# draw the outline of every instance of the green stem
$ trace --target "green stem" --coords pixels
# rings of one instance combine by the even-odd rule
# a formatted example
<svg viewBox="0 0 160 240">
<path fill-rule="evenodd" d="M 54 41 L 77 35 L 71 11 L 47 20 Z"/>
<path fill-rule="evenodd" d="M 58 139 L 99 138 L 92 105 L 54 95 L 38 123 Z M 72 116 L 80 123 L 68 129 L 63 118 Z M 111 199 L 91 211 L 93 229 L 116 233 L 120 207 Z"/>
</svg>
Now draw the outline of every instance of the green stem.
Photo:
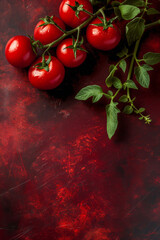
<svg viewBox="0 0 160 240">
<path fill-rule="evenodd" d="M 54 22 L 55 23 L 48 23 L 51 24 L 55 25 L 58 29 L 64 33 L 67 32 L 65 30 L 61 28 L 58 24 Z"/>
<path fill-rule="evenodd" d="M 122 88 L 118 89 L 112 98 L 113 99 L 116 97 Z"/>
<path fill-rule="evenodd" d="M 147 29 L 160 24 L 160 19 L 152 23 L 145 25 L 145 29 Z"/>
<path fill-rule="evenodd" d="M 94 14 L 84 9 L 83 8 L 83 12 L 87 13 L 88 15 L 93 16 Z"/>
<path fill-rule="evenodd" d="M 131 106 L 134 110 L 134 112 L 135 112 L 141 116 L 143 120 L 144 118 L 145 122 L 145 123 L 149 124 L 151 121 L 150 117 L 148 116 L 143 115 L 141 112 L 139 112 L 137 108 L 134 104 L 132 99 L 131 98 L 130 94 L 130 90 L 131 89 L 127 88 L 127 95 L 129 102 Z M 138 59 L 136 57 L 140 42 L 141 39 L 139 39 L 138 41 L 137 39 L 135 46 L 133 54 L 131 61 L 131 62 L 127 78 L 127 80 L 130 80 L 133 70 L 134 65 L 134 61 Z M 138 64 L 140 63 L 136 61 Z"/>
<path fill-rule="evenodd" d="M 130 79 L 133 71 L 134 61 L 138 58 L 136 57 L 139 46 L 142 36 L 141 37 L 140 39 L 136 41 L 135 47 L 133 53 L 133 54 L 130 65 L 128 74 L 127 79 L 127 80 L 131 80 Z M 146 0 L 145 3 L 145 7 L 142 14 L 140 18 L 142 18 L 144 15 L 146 11 L 148 3 L 148 0 Z M 130 95 L 130 91 L 128 87 L 127 90 L 127 96 L 130 102 L 132 102 Z"/>
<path fill-rule="evenodd" d="M 76 47 L 78 43 L 80 34 L 80 30 L 81 30 L 78 26 L 77 33 L 77 37 L 74 47 Z"/>
<path fill-rule="evenodd" d="M 138 39 L 140 40 L 137 40 L 135 46 L 133 54 L 130 65 L 128 74 L 127 79 L 128 80 L 132 79 L 131 78 L 131 77 L 133 70 L 134 62 L 136 58 L 137 52 L 139 47 L 140 41 L 142 39 Z M 127 96 L 130 102 L 131 102 L 130 91 L 128 87 L 127 89 Z"/>
<path fill-rule="evenodd" d="M 103 17 L 104 25 L 105 26 L 107 26 L 107 23 L 105 14 L 102 8 L 100 11 Z"/>
<path fill-rule="evenodd" d="M 135 46 L 133 54 L 130 65 L 129 72 L 128 73 L 127 80 L 130 80 L 132 73 L 133 69 L 134 61 L 136 58 L 137 52 L 139 47 L 140 41 L 142 39 L 138 39 L 140 40 L 137 40 Z"/>
</svg>

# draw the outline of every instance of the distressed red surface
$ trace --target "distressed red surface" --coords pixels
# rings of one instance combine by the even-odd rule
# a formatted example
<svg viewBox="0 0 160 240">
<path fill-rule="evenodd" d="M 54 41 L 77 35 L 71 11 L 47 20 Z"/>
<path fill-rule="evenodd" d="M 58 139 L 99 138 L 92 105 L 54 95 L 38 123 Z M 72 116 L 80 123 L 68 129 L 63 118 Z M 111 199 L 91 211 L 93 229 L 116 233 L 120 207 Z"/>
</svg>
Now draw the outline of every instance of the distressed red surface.
<svg viewBox="0 0 160 240">
<path fill-rule="evenodd" d="M 68 70 L 64 83 L 56 90 L 49 92 L 45 92 L 34 89 L 28 81 L 27 70 L 18 70 L 8 64 L 4 56 L 4 47 L 9 38 L 18 34 L 33 34 L 33 29 L 39 18 L 51 14 L 58 15 L 59 0 L 0 0 L 0 29 L 1 33 L 0 44 L 0 52 L 1 56 L 0 65 L 0 240 L 7 240 L 151 240 L 160 240 L 160 113 L 159 109 L 160 99 L 160 90 L 159 65 L 155 66 L 155 72 L 150 72 L 151 80 L 150 90 L 142 89 L 137 94 L 137 105 L 146 107 L 147 111 L 151 115 L 153 120 L 151 125 L 147 126 L 134 116 L 119 116 L 119 128 L 112 140 L 107 139 L 105 127 L 105 100 L 93 105 L 89 101 L 85 103 L 74 100 L 75 94 L 83 87 L 89 84 L 99 84 L 104 88 L 104 81 L 108 71 L 109 64 L 115 61 L 108 54 L 91 49 L 91 53 L 83 66 L 74 70 Z M 147 51 L 155 51 L 160 52 L 160 32 L 158 27 L 144 35 L 140 56 Z M 159 7 L 160 1 L 155 0 L 154 3 Z"/>
</svg>

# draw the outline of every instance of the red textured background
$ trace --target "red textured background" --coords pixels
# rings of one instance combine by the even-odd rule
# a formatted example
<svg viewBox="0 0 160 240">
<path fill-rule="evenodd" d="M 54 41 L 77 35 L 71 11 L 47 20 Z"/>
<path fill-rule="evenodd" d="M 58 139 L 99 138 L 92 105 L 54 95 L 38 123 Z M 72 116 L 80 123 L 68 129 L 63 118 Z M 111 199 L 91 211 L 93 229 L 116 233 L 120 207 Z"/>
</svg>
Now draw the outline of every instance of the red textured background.
<svg viewBox="0 0 160 240">
<path fill-rule="evenodd" d="M 99 84 L 105 89 L 104 81 L 107 74 L 109 65 L 115 61 L 111 58 L 114 53 L 104 53 L 92 49 L 85 63 L 79 68 L 72 70 L 67 70 L 64 82 L 57 90 L 45 92 L 34 89 L 28 81 L 27 70 L 19 70 L 9 65 L 4 56 L 4 47 L 9 38 L 15 35 L 28 33 L 32 35 L 34 27 L 40 17 L 53 14 L 58 15 L 59 0 L 0 0 L 0 7 L 0 138 L 0 240 L 7 240 L 152 240 L 160 240 L 160 113 L 159 109 L 160 99 L 160 90 L 159 65 L 155 65 L 155 71 L 150 72 L 151 80 L 150 90 L 142 89 L 137 93 L 137 105 L 145 107 L 152 118 L 152 123 L 149 127 L 134 116 L 119 115 L 119 127 L 111 142 L 107 137 L 105 127 L 106 122 L 104 109 L 106 104 L 104 99 L 99 103 L 92 105 L 90 101 L 86 103 L 74 100 L 74 96 L 81 88 L 89 84 Z M 141 48 L 140 56 L 147 51 L 155 51 L 160 52 L 160 34 L 159 27 L 145 34 Z M 160 0 L 153 0 L 154 4 L 160 9 Z M 150 21 L 158 18 L 154 17 Z"/>
</svg>

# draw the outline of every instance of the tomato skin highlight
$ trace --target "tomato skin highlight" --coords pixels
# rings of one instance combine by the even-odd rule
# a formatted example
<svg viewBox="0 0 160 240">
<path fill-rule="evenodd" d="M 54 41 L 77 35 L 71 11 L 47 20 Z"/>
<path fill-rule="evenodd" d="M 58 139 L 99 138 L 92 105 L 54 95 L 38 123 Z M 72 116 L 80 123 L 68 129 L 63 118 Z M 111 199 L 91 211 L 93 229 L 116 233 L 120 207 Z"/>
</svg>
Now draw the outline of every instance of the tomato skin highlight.
<svg viewBox="0 0 160 240">
<path fill-rule="evenodd" d="M 64 40 L 58 45 L 56 52 L 58 59 L 62 62 L 64 66 L 71 68 L 74 68 L 79 66 L 85 61 L 87 54 L 86 52 L 81 50 L 77 50 L 76 59 L 74 55 L 73 49 L 67 48 L 66 47 L 70 46 L 74 43 L 73 42 L 72 38 L 69 38 Z M 85 48 L 82 44 L 81 47 L 85 49 Z"/>
<path fill-rule="evenodd" d="M 81 11 L 79 14 L 79 19 L 75 14 L 75 13 L 71 8 L 71 7 L 66 4 L 68 4 L 72 6 L 75 6 L 75 0 L 63 0 L 59 8 L 59 14 L 64 23 L 73 28 L 77 27 L 78 26 L 88 19 L 90 17 L 89 14 L 86 13 Z M 93 13 L 93 8 L 89 0 L 77 0 L 77 1 L 80 5 L 82 4 L 84 9 L 92 13 Z"/>
<path fill-rule="evenodd" d="M 15 67 L 21 68 L 25 68 L 29 66 L 35 59 L 36 58 L 36 54 L 33 51 L 31 43 L 29 38 L 25 36 L 18 35 L 16 36 L 15 36 L 8 41 L 5 48 L 5 55 L 8 62 Z"/>
<path fill-rule="evenodd" d="M 100 19 L 96 18 L 88 25 L 86 33 L 87 39 L 90 44 L 97 49 L 106 51 L 114 49 L 119 43 L 121 39 L 121 33 L 119 29 L 116 25 L 117 24 L 112 23 L 113 27 L 109 27 L 105 30 L 103 30 L 103 27 L 99 26 L 91 25 L 93 24 L 97 24 L 102 23 Z M 109 20 L 106 17 L 107 21 Z"/>
<path fill-rule="evenodd" d="M 29 70 L 28 75 L 30 83 L 36 88 L 40 89 L 41 90 L 50 90 L 55 88 L 59 86 L 62 82 L 64 78 L 65 74 L 65 70 L 63 65 L 56 57 L 52 56 L 51 58 L 51 62 L 49 64 L 49 69 L 48 73 L 47 71 L 43 69 L 39 69 L 35 67 L 34 68 L 35 64 L 42 62 L 42 57 L 39 57 L 32 65 Z M 48 57 L 49 56 L 45 56 L 46 61 Z"/>
<path fill-rule="evenodd" d="M 49 24 L 44 26 L 39 27 L 40 25 L 44 23 L 44 21 L 42 20 L 38 22 L 34 30 L 34 36 L 35 40 L 38 40 L 44 45 L 48 44 L 56 40 L 62 36 L 63 34 L 63 32 L 54 25 L 53 24 Z M 65 25 L 61 19 L 57 17 L 54 16 L 53 19 L 54 22 L 58 25 L 64 30 L 65 30 Z M 55 44 L 54 46 L 56 46 Z"/>
</svg>

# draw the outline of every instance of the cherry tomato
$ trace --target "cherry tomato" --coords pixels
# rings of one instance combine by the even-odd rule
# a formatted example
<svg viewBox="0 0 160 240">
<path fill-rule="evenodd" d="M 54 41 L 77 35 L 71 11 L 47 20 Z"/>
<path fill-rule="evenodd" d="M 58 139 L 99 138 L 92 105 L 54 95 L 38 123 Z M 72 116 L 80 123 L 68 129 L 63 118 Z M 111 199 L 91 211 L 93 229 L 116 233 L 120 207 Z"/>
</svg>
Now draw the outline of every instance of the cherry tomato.
<svg viewBox="0 0 160 240">
<path fill-rule="evenodd" d="M 35 65 L 42 62 L 42 57 L 39 57 L 32 65 L 29 70 L 28 77 L 29 75 L 29 80 L 33 86 L 41 90 L 48 90 L 53 89 L 60 85 L 64 78 L 65 74 L 65 70 L 63 65 L 62 64 L 56 57 L 52 56 L 49 65 L 49 71 L 47 71 L 43 69 L 38 69 Z M 45 56 L 45 60 L 47 60 L 49 56 Z"/>
<path fill-rule="evenodd" d="M 75 58 L 73 49 L 67 48 L 66 47 L 70 46 L 74 43 L 73 42 L 72 38 L 69 38 L 64 40 L 58 45 L 56 53 L 58 58 L 63 64 L 65 66 L 71 68 L 77 67 L 83 63 L 85 61 L 87 54 L 85 51 L 81 50 L 77 50 L 76 57 L 77 58 Z M 81 48 L 85 49 L 83 45 L 81 45 Z"/>
<path fill-rule="evenodd" d="M 100 19 L 98 18 L 96 18 L 88 25 L 86 33 L 87 39 L 90 44 L 97 49 L 102 50 L 110 50 L 116 47 L 119 43 L 121 39 L 121 33 L 119 29 L 116 25 L 117 24 L 112 23 L 113 27 L 108 27 L 107 29 L 103 30 L 103 27 L 94 25 L 92 24 L 98 24 L 102 23 Z M 107 20 L 108 22 L 108 19 Z"/>
<path fill-rule="evenodd" d="M 54 25 L 52 24 L 45 25 L 43 26 L 39 26 L 45 23 L 44 22 L 43 20 L 42 20 L 38 22 L 34 30 L 34 36 L 35 40 L 38 40 L 44 45 L 48 44 L 54 41 L 63 35 L 63 32 Z M 64 30 L 65 30 L 65 26 L 61 19 L 60 19 L 57 17 L 53 17 L 53 21 Z"/>
<path fill-rule="evenodd" d="M 72 0 L 63 0 L 59 8 L 59 13 L 61 18 L 64 22 L 65 23 L 69 26 L 73 28 L 77 27 L 78 26 L 88 19 L 90 17 L 87 13 L 80 11 L 78 17 L 75 15 L 75 11 L 69 6 L 66 4 L 72 5 L 70 6 L 75 6 L 75 2 L 77 2 L 81 5 L 83 5 L 83 8 L 88 11 L 92 13 L 93 13 L 93 8 L 89 0 L 76 0 L 78 1 Z"/>
<path fill-rule="evenodd" d="M 36 55 L 33 51 L 31 43 L 29 38 L 25 36 L 19 36 L 21 35 L 11 38 L 7 43 L 5 49 L 5 54 L 6 58 L 10 64 L 16 67 L 23 68 L 27 67 L 35 60 L 36 56 Z"/>
</svg>

